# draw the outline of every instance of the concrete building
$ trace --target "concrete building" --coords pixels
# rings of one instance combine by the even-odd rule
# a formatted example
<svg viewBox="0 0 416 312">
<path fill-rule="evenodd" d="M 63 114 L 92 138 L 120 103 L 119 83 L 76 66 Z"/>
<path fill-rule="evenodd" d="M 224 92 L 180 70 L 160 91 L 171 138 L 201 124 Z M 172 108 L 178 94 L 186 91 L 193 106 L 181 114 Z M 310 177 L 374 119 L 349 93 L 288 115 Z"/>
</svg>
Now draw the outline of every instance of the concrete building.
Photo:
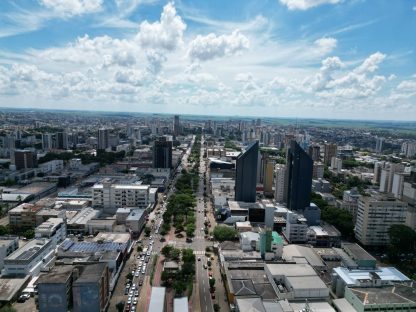
<svg viewBox="0 0 416 312">
<path fill-rule="evenodd" d="M 10 235 L 11 236 L 0 236 L 0 271 L 3 269 L 4 265 L 4 259 L 11 254 L 16 250 L 19 248 L 19 237 Z"/>
<path fill-rule="evenodd" d="M 384 138 L 382 137 L 376 137 L 376 141 L 375 152 L 379 154 L 382 152 L 383 148 Z"/>
<path fill-rule="evenodd" d="M 392 193 L 394 177 L 395 173 L 402 173 L 404 170 L 404 166 L 405 165 L 401 164 L 390 163 L 385 168 L 381 170 L 380 182 L 380 186 L 379 191 L 385 193 Z"/>
<path fill-rule="evenodd" d="M 314 162 L 313 167 L 313 171 L 312 175 L 313 179 L 317 179 L 325 177 L 324 176 L 324 169 L 325 167 L 323 163 L 319 162 Z"/>
<path fill-rule="evenodd" d="M 401 153 L 405 155 L 407 158 L 411 158 L 415 156 L 416 154 L 416 142 L 414 141 L 410 142 L 404 142 L 401 147 Z"/>
<path fill-rule="evenodd" d="M 135 207 L 143 209 L 147 208 L 151 202 L 150 195 L 150 185 L 130 184 L 113 184 L 108 181 L 99 184 L 95 184 L 92 188 L 93 196 L 92 207 L 109 214 L 115 214 L 118 208 L 125 207 Z"/>
<path fill-rule="evenodd" d="M 15 164 L 17 170 L 25 169 L 34 168 L 37 166 L 37 160 L 36 153 L 33 152 L 28 150 L 15 150 L 14 153 L 14 166 Z"/>
<path fill-rule="evenodd" d="M 51 271 L 44 275 L 41 275 L 37 281 L 38 299 L 39 312 L 66 312 L 72 309 L 72 294 L 73 272 L 74 268 L 68 264 L 63 266 L 55 266 Z"/>
<path fill-rule="evenodd" d="M 275 167 L 275 201 L 278 203 L 284 203 L 286 199 L 284 195 L 288 192 L 284 189 L 288 186 L 285 184 L 286 178 L 286 166 L 281 164 L 277 164 Z"/>
<path fill-rule="evenodd" d="M 166 300 L 165 296 L 166 292 L 166 288 L 164 287 L 152 287 L 151 290 L 151 294 L 149 307 L 148 311 L 157 312 L 164 312 L 166 308 Z"/>
<path fill-rule="evenodd" d="M 358 202 L 358 207 L 356 224 L 354 230 L 355 236 L 363 245 L 374 246 L 384 246 L 389 244 L 389 236 L 388 231 L 391 225 L 400 224 L 405 224 L 408 207 L 407 203 L 396 200 L 393 198 L 375 194 L 372 196 L 361 196 Z"/>
<path fill-rule="evenodd" d="M 308 153 L 310 157 L 311 157 L 313 161 L 319 161 L 320 157 L 320 146 L 318 145 L 312 145 L 310 146 L 309 147 L 309 153 Z"/>
<path fill-rule="evenodd" d="M 339 173 L 342 171 L 342 165 L 343 167 L 342 159 L 337 157 L 333 157 L 331 158 L 331 162 L 330 169 L 331 169 L 336 172 Z"/>
<path fill-rule="evenodd" d="M 36 225 L 36 214 L 41 211 L 43 207 L 34 204 L 24 203 L 8 211 L 9 224 L 12 229 L 22 229 L 31 228 L 33 229 Z"/>
<path fill-rule="evenodd" d="M 287 207 L 292 210 L 302 211 L 310 205 L 310 198 L 312 179 L 313 162 L 309 155 L 300 147 L 296 141 L 292 140 L 287 153 L 287 162 L 286 166 L 287 170 L 286 176 L 287 182 Z"/>
<path fill-rule="evenodd" d="M 173 128 L 173 133 L 175 136 L 175 137 L 179 135 L 181 132 L 180 118 L 179 115 L 174 115 Z"/>
<path fill-rule="evenodd" d="M 153 168 L 172 168 L 172 150 L 173 142 L 168 140 L 167 137 L 160 137 L 154 141 L 153 148 Z"/>
<path fill-rule="evenodd" d="M 49 263 L 54 257 L 54 251 L 55 247 L 51 239 L 34 239 L 5 258 L 4 263 L 4 268 L 1 275 L 12 276 L 16 276 L 29 275 L 34 276 L 38 275 L 41 270 L 49 265 Z"/>
<path fill-rule="evenodd" d="M 50 239 L 55 247 L 66 238 L 66 224 L 63 218 L 51 218 L 39 225 L 35 230 L 35 238 L 43 238 Z"/>
<path fill-rule="evenodd" d="M 308 226 L 306 218 L 292 211 L 288 211 L 286 219 L 286 227 L 283 233 L 286 239 L 291 243 L 305 243 L 307 240 L 307 232 Z"/>
<path fill-rule="evenodd" d="M 45 163 L 39 164 L 38 169 L 44 174 L 51 174 L 62 171 L 64 169 L 63 160 L 52 160 L 50 161 Z"/>
<path fill-rule="evenodd" d="M 125 222 L 126 228 L 130 230 L 133 234 L 139 234 L 143 229 L 146 223 L 146 218 L 148 214 L 147 213 L 145 209 L 131 209 L 130 213 L 127 217 Z"/>
<path fill-rule="evenodd" d="M 237 157 L 236 166 L 235 198 L 236 201 L 251 202 L 256 202 L 256 190 L 257 172 L 257 168 L 259 145 L 258 141 L 257 141 L 250 144 L 243 153 L 242 153 Z"/>
<path fill-rule="evenodd" d="M 331 190 L 331 186 L 330 182 L 324 179 L 316 179 L 312 180 L 312 191 L 314 192 L 318 192 L 329 193 Z"/>
<path fill-rule="evenodd" d="M 335 144 L 325 144 L 324 147 L 324 163 L 326 166 L 330 166 L 332 157 L 336 157 L 337 155 L 337 145 Z"/>
<path fill-rule="evenodd" d="M 265 195 L 272 195 L 273 193 L 273 181 L 274 171 L 275 161 L 271 159 L 267 159 L 265 163 L 264 169 L 263 186 L 263 190 Z"/>
<path fill-rule="evenodd" d="M 99 150 L 103 150 L 107 149 L 110 145 L 109 144 L 109 130 L 104 128 L 102 128 L 98 130 L 97 141 L 97 149 Z"/>
<path fill-rule="evenodd" d="M 91 264 L 84 267 L 79 276 L 74 282 L 72 287 L 73 297 L 73 312 L 89 312 L 93 311 L 102 312 L 106 311 L 109 299 L 109 273 L 107 263 L 98 263 L 96 264 Z"/>
<path fill-rule="evenodd" d="M 100 216 L 100 211 L 94 209 L 90 207 L 86 208 L 84 208 L 75 215 L 74 217 L 67 221 L 67 229 L 68 233 L 75 234 L 86 233 L 88 229 L 87 226 L 88 221 L 92 219 L 97 218 Z"/>
</svg>

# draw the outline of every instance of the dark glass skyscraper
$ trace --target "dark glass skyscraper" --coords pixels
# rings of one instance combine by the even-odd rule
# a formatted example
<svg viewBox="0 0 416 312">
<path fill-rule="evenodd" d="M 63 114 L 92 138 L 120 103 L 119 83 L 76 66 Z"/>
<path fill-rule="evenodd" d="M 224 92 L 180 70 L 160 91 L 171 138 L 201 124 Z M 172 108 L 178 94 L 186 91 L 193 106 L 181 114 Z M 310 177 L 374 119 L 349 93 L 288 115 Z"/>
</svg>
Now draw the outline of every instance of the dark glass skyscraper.
<svg viewBox="0 0 416 312">
<path fill-rule="evenodd" d="M 313 161 L 311 157 L 300 147 L 296 141 L 292 140 L 287 155 L 287 187 L 287 205 L 290 210 L 303 210 L 310 205 L 310 196 L 312 183 Z"/>
<path fill-rule="evenodd" d="M 235 201 L 256 202 L 256 191 L 257 169 L 259 146 L 257 141 L 247 147 L 247 149 L 243 153 L 238 156 L 236 163 L 236 172 L 235 195 Z"/>
<path fill-rule="evenodd" d="M 154 141 L 153 152 L 153 167 L 156 168 L 172 168 L 172 141 L 168 141 L 165 137 L 161 137 Z"/>
</svg>

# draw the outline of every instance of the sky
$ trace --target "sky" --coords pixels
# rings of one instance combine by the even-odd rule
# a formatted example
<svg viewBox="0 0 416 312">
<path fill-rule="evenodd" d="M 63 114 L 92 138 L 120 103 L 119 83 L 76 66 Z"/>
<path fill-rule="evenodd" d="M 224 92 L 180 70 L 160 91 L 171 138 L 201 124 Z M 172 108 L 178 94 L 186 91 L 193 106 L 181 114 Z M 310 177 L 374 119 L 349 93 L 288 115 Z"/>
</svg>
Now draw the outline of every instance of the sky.
<svg viewBox="0 0 416 312">
<path fill-rule="evenodd" d="M 147 0 L 1 0 L 0 5 L 0 107 L 38 108 L 215 115 L 388 120 L 416 120 L 416 0 L 183 0 L 169 1 Z"/>
</svg>

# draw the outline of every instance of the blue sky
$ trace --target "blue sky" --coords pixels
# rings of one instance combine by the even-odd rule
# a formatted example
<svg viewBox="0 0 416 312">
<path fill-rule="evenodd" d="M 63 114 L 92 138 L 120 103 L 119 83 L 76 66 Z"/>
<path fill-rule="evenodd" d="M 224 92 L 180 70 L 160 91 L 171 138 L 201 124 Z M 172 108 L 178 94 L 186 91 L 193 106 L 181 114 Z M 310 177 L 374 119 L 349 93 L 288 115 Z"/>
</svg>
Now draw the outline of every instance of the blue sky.
<svg viewBox="0 0 416 312">
<path fill-rule="evenodd" d="M 416 0 L 226 0 L 195 1 L 183 0 L 173 2 L 152 0 L 2 0 L 0 4 L 0 106 L 174 113 L 290 117 L 416 120 Z"/>
</svg>

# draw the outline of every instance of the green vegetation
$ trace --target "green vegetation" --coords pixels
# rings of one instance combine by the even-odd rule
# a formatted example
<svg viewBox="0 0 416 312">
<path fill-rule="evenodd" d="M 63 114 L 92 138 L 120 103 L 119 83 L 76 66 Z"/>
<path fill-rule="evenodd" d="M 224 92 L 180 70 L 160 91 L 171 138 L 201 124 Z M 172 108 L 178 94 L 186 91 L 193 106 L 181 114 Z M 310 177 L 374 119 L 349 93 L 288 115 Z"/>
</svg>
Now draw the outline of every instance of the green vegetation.
<svg viewBox="0 0 416 312">
<path fill-rule="evenodd" d="M 215 277 L 214 279 L 213 277 L 209 279 L 209 283 L 211 289 L 212 288 L 215 286 L 215 281 L 216 283 Z"/>
<path fill-rule="evenodd" d="M 357 176 L 347 177 L 332 175 L 330 171 L 326 167 L 324 173 L 324 178 L 330 181 L 332 186 L 332 194 L 338 199 L 342 199 L 344 191 L 349 190 L 354 187 L 356 187 L 358 191 L 361 195 L 365 195 L 366 193 L 365 191 L 372 182 L 367 182 L 363 181 L 359 178 Z"/>
<path fill-rule="evenodd" d="M 132 280 L 133 279 L 133 275 L 130 271 L 129 273 L 127 273 L 125 277 L 126 277 L 126 279 Z"/>
<path fill-rule="evenodd" d="M 182 262 L 183 262 L 181 270 L 175 272 L 163 271 L 161 277 L 163 284 L 167 287 L 172 287 L 175 291 L 176 296 L 181 296 L 185 291 L 188 288 L 192 285 L 195 273 L 195 256 L 192 249 L 182 249 Z M 177 250 L 180 254 L 180 250 L 175 248 L 171 246 L 165 246 L 162 250 L 162 254 L 167 255 L 169 259 L 169 257 L 175 257 L 176 252 Z"/>
<path fill-rule="evenodd" d="M 340 231 L 343 238 L 353 239 L 354 235 L 353 231 L 354 227 L 353 219 L 352 215 L 348 211 L 334 207 L 335 206 L 329 206 L 326 201 L 322 199 L 320 195 L 313 192 L 311 194 L 311 202 L 315 203 L 321 210 L 321 219 L 326 222 L 333 225 Z"/>
<path fill-rule="evenodd" d="M 0 307 L 0 312 L 16 312 L 18 311 L 9 304 L 8 304 L 6 305 L 1 308 Z"/>
<path fill-rule="evenodd" d="M 224 225 L 218 225 L 216 226 L 215 227 L 213 233 L 214 238 L 218 241 L 222 242 L 223 241 L 231 241 L 235 240 L 237 235 L 237 231 L 232 227 Z"/>
<path fill-rule="evenodd" d="M 220 307 L 219 304 L 215 303 L 213 307 L 215 312 L 219 312 L 220 311 Z"/>
<path fill-rule="evenodd" d="M 118 312 L 123 312 L 124 308 L 124 303 L 125 302 L 121 301 L 116 304 L 116 308 Z"/>
<path fill-rule="evenodd" d="M 224 144 L 224 148 L 227 149 L 233 149 L 237 151 L 242 151 L 240 150 L 242 149 L 237 146 L 236 145 L 233 141 L 226 139 L 225 143 Z"/>
<path fill-rule="evenodd" d="M 399 255 L 408 254 L 412 254 L 416 253 L 416 232 L 411 228 L 405 225 L 392 225 L 389 229 L 389 235 L 390 241 L 389 252 L 390 258 L 394 259 L 399 258 Z"/>
<path fill-rule="evenodd" d="M 151 232 L 151 228 L 148 226 L 146 226 L 144 230 L 145 234 L 145 236 L 149 237 L 147 236 L 149 236 Z"/>
<path fill-rule="evenodd" d="M 156 265 L 157 265 L 158 255 L 155 255 L 153 258 L 151 271 L 150 280 L 150 284 L 153 285 L 153 281 L 155 269 Z"/>
<path fill-rule="evenodd" d="M 143 251 L 143 247 L 139 245 L 138 247 L 137 245 L 137 252 L 140 253 Z"/>
</svg>

